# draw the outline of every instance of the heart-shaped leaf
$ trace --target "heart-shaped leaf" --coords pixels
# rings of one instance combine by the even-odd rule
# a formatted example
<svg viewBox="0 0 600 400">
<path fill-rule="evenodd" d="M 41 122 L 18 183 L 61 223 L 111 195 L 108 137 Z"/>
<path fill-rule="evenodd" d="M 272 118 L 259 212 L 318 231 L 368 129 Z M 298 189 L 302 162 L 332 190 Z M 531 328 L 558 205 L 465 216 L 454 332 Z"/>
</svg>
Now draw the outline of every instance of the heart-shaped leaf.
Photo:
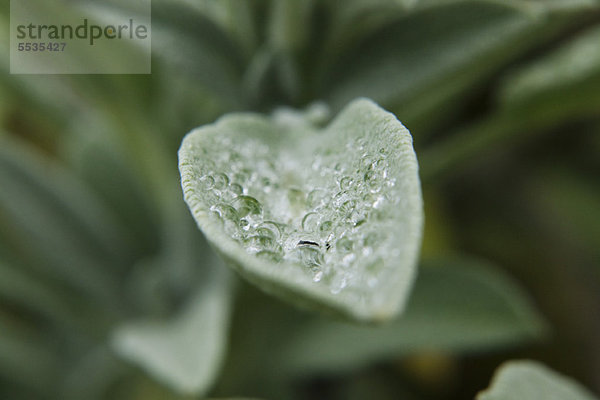
<svg viewBox="0 0 600 400">
<path fill-rule="evenodd" d="M 477 395 L 477 400 L 510 400 L 514 399 L 543 400 L 598 400 L 591 393 L 577 382 L 553 371 L 541 364 L 533 361 L 522 360 L 507 362 L 496 371 L 491 387 Z"/>
<path fill-rule="evenodd" d="M 292 112 L 278 112 L 271 118 L 250 114 L 237 114 L 224 117 L 212 125 L 201 127 L 185 137 L 179 153 L 182 182 L 185 199 L 198 224 L 209 240 L 237 271 L 264 290 L 300 305 L 345 315 L 358 320 L 385 320 L 395 315 L 402 309 L 413 281 L 423 222 L 422 201 L 417 163 L 410 134 L 395 117 L 369 100 L 359 99 L 349 104 L 328 127 L 321 130 L 311 124 L 310 118 L 302 118 Z"/>
</svg>

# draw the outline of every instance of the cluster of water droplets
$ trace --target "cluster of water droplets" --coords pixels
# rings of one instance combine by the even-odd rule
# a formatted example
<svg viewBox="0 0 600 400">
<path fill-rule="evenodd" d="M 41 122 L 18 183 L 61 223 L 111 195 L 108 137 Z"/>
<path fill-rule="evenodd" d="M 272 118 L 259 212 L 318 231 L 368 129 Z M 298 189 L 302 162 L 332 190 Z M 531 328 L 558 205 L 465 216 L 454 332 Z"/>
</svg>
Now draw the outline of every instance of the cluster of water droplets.
<svg viewBox="0 0 600 400">
<path fill-rule="evenodd" d="M 316 282 L 326 284 L 332 293 L 357 290 L 365 284 L 376 288 L 385 258 L 397 251 L 393 242 L 385 233 L 392 231 L 385 226 L 393 223 L 388 208 L 397 206 L 399 199 L 393 196 L 395 181 L 389 174 L 390 167 L 387 149 L 378 147 L 364 138 L 349 141 L 341 149 L 338 142 L 328 147 L 306 146 L 303 152 L 297 145 L 288 149 L 274 149 L 256 139 L 232 140 L 227 137 L 215 137 L 215 147 L 226 151 L 208 154 L 198 162 L 201 166 L 199 186 L 212 218 L 221 222 L 226 233 L 244 247 L 247 252 L 274 262 L 288 262 L 296 264 Z M 320 140 L 317 134 L 312 140 Z"/>
</svg>

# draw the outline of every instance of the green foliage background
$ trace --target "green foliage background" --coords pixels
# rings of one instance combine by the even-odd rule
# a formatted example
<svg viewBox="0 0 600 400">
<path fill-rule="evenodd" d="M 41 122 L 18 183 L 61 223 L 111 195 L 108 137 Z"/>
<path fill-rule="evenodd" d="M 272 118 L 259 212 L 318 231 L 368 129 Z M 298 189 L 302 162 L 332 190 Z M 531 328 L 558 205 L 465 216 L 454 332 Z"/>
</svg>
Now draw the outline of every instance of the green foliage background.
<svg viewBox="0 0 600 400">
<path fill-rule="evenodd" d="M 275 399 L 466 399 L 487 387 L 494 370 L 503 360 L 534 358 L 600 392 L 600 23 L 600 3 L 593 0 L 382 0 L 318 1 L 152 0 L 152 75 L 81 75 L 29 76 L 8 74 L 9 1 L 0 4 L 0 125 L 0 399 L 166 399 L 247 396 Z M 264 294 L 229 273 L 205 243 L 182 200 L 175 154 L 185 132 L 233 111 L 268 112 L 281 105 L 302 108 L 321 100 L 335 113 L 351 99 L 367 96 L 398 116 L 414 137 L 424 192 L 426 223 L 419 276 L 406 314 L 384 327 L 355 326 L 300 311 Z M 105 0 L 103 6 L 124 13 L 136 13 L 127 2 Z M 67 5 L 54 0 L 57 12 Z"/>
</svg>

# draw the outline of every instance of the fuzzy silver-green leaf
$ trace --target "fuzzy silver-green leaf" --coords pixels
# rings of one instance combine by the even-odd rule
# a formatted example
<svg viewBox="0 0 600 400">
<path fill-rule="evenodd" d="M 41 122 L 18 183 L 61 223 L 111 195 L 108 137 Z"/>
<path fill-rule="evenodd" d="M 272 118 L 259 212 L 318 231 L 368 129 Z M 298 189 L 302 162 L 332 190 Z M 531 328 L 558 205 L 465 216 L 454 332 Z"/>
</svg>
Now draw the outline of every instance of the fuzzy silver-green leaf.
<svg viewBox="0 0 600 400">
<path fill-rule="evenodd" d="M 394 116 L 369 100 L 360 99 L 350 103 L 325 129 L 319 129 L 307 118 L 291 111 L 278 111 L 271 118 L 255 114 L 236 114 L 225 116 L 214 124 L 201 127 L 186 136 L 179 151 L 180 169 L 185 199 L 197 223 L 208 239 L 238 272 L 262 289 L 297 304 L 344 315 L 356 320 L 373 321 L 389 319 L 401 311 L 413 283 L 423 223 L 422 201 L 417 162 L 409 132 Z"/>
</svg>

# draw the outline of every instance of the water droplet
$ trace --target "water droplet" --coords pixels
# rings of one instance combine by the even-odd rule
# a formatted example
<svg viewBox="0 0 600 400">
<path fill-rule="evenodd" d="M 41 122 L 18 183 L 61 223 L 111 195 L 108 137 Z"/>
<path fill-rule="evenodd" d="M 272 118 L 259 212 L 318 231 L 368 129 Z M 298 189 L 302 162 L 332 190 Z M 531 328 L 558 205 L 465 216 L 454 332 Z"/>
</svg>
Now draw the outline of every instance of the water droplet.
<svg viewBox="0 0 600 400">
<path fill-rule="evenodd" d="M 321 189 L 315 189 L 308 193 L 307 202 L 308 206 L 312 208 L 317 208 L 322 206 L 325 204 L 327 197 L 327 193 L 325 190 Z"/>
<path fill-rule="evenodd" d="M 280 239 L 282 232 L 280 227 L 278 223 L 271 221 L 265 221 L 260 225 L 259 229 L 264 229 L 270 231 L 272 235 L 273 239 L 278 240 Z M 263 232 L 264 236 L 269 236 L 269 235 Z"/>
<path fill-rule="evenodd" d="M 218 204 L 213 206 L 210 209 L 214 215 L 218 217 L 223 224 L 224 231 L 230 236 L 235 239 L 239 238 L 241 233 L 239 228 L 241 227 L 240 222 L 239 216 L 236 210 L 232 207 L 228 205 L 223 203 Z"/>
<path fill-rule="evenodd" d="M 337 193 L 336 194 L 333 199 L 333 205 L 335 208 L 339 208 L 343 203 L 349 199 L 350 199 L 350 197 L 347 191 L 341 191 Z"/>
<path fill-rule="evenodd" d="M 240 185 L 235 183 L 231 183 L 229 187 L 230 192 L 236 196 L 238 196 L 242 194 L 243 192 L 243 187 Z"/>
<path fill-rule="evenodd" d="M 275 234 L 270 229 L 262 227 L 260 227 L 255 230 L 255 231 L 257 235 L 270 238 L 271 240 L 275 240 Z"/>
<path fill-rule="evenodd" d="M 313 282 L 320 282 L 322 279 L 324 274 L 323 271 L 320 270 L 315 273 L 313 277 Z"/>
<path fill-rule="evenodd" d="M 307 231 L 311 232 L 316 231 L 319 221 L 319 217 L 317 213 L 314 212 L 310 212 L 306 214 L 302 220 L 302 230 Z"/>
<path fill-rule="evenodd" d="M 254 198 L 250 196 L 246 196 L 242 195 L 237 197 L 233 200 L 233 204 L 238 213 L 240 217 L 244 217 L 248 215 L 258 215 L 262 213 L 262 207 L 260 203 Z"/>
<path fill-rule="evenodd" d="M 339 210 L 343 215 L 347 215 L 349 214 L 355 209 L 356 205 L 356 201 L 352 199 L 346 201 L 340 206 Z"/>
<path fill-rule="evenodd" d="M 332 221 L 328 221 L 325 221 L 320 224 L 319 229 L 320 233 L 323 234 L 329 233 L 329 232 L 332 228 L 333 224 Z"/>
<path fill-rule="evenodd" d="M 213 188 L 215 183 L 214 178 L 210 175 L 205 175 L 200 179 L 201 183 L 201 186 L 203 190 L 209 190 Z"/>
<path fill-rule="evenodd" d="M 227 187 L 229 183 L 229 179 L 227 175 L 223 173 L 218 173 L 213 176 L 214 181 L 214 188 L 218 190 L 222 190 L 226 188 Z"/>
<path fill-rule="evenodd" d="M 381 171 L 369 170 L 364 174 L 364 180 L 366 184 L 369 188 L 372 193 L 375 193 L 380 191 L 382 186 Z"/>
<path fill-rule="evenodd" d="M 259 235 L 251 236 L 244 240 L 244 244 L 249 252 L 255 253 L 259 252 L 263 250 L 271 250 L 275 247 L 276 243 L 271 237 Z"/>
<path fill-rule="evenodd" d="M 355 227 L 359 226 L 365 223 L 367 219 L 368 213 L 364 206 L 360 206 L 362 207 L 357 207 L 353 209 L 348 218 L 352 221 Z"/>
<path fill-rule="evenodd" d="M 347 176 L 346 176 L 342 178 L 339 183 L 340 189 L 345 190 L 349 189 L 354 183 L 354 181 L 351 177 Z"/>
<path fill-rule="evenodd" d="M 316 246 L 308 245 L 298 245 L 295 250 L 295 254 L 298 260 L 305 265 L 311 268 L 318 268 L 323 264 L 324 260 L 323 254 L 321 252 Z"/>
<path fill-rule="evenodd" d="M 362 170 L 371 170 L 372 168 L 372 162 L 369 153 L 365 153 L 361 155 L 359 163 L 359 169 Z"/>
<path fill-rule="evenodd" d="M 375 170 L 384 171 L 386 168 L 387 167 L 386 162 L 384 158 L 379 158 L 372 163 L 372 169 Z"/>
<path fill-rule="evenodd" d="M 238 213 L 236 209 L 227 204 L 223 203 L 220 203 L 210 207 L 210 211 L 212 211 L 218 215 L 221 219 L 226 220 L 235 221 L 236 223 L 239 221 L 239 217 Z"/>
</svg>

